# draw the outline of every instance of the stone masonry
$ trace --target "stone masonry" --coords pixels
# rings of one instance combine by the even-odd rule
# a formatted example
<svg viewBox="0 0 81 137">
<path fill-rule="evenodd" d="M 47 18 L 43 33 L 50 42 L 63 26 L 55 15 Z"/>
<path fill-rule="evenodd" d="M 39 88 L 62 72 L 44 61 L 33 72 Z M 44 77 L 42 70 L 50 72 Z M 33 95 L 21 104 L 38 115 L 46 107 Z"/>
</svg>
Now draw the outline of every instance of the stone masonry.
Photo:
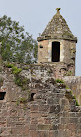
<svg viewBox="0 0 81 137">
<path fill-rule="evenodd" d="M 27 65 L 25 64 L 8 64 L 1 61 L 0 68 L 0 137 L 81 137 L 81 77 L 75 77 L 75 64 L 76 46 L 77 38 L 73 35 L 64 19 L 60 14 L 60 8 L 57 8 L 57 12 L 53 18 L 49 23 L 44 31 L 38 39 L 38 64 Z M 59 55 L 58 61 L 53 62 L 53 57 L 55 53 L 53 54 L 52 49 L 54 52 L 55 41 L 58 48 L 59 52 L 55 54 Z M 55 49 L 57 52 L 57 47 Z"/>
<path fill-rule="evenodd" d="M 81 105 L 81 77 L 79 76 L 68 76 L 70 77 L 65 77 L 63 78 L 65 82 L 66 82 L 68 86 L 73 92 L 73 93 L 76 97 L 80 105 Z"/>
<path fill-rule="evenodd" d="M 6 94 L 4 100 L 0 100 L 0 137 L 81 137 L 81 108 L 80 106 L 76 106 L 76 101 L 72 94 L 71 95 L 70 89 L 67 89 L 65 83 L 59 83 L 55 81 L 57 80 L 54 76 L 53 78 L 51 73 L 48 73 L 48 71 L 44 69 L 44 66 L 38 67 L 40 66 L 28 66 L 26 65 L 22 67 L 23 69 L 19 75 L 27 79 L 26 86 L 27 84 L 27 89 L 23 89 L 19 86 L 17 86 L 14 82 L 15 78 L 10 68 L 3 67 L 2 71 L 0 75 L 0 80 L 2 77 L 3 81 L 0 85 L 0 92 L 6 92 Z M 27 102 L 28 93 L 29 93 L 31 98 Z M 49 72 L 51 71 L 49 66 Z"/>
<path fill-rule="evenodd" d="M 76 52 L 76 48 L 77 38 L 73 35 L 68 26 L 66 21 L 65 20 L 60 14 L 59 8 L 57 8 L 57 12 L 53 17 L 46 27 L 44 31 L 40 36 L 40 37 L 37 38 L 38 42 L 38 61 L 39 65 L 41 63 L 52 63 L 59 62 L 57 63 L 61 62 L 65 63 L 69 66 L 70 70 L 74 76 L 75 74 L 75 62 Z M 54 59 L 56 56 L 57 54 L 58 60 L 56 61 L 54 61 Z M 58 45 L 59 42 L 59 50 L 57 47 Z M 57 43 L 57 45 L 53 44 L 56 43 Z M 55 46 L 56 48 L 54 48 Z"/>
</svg>

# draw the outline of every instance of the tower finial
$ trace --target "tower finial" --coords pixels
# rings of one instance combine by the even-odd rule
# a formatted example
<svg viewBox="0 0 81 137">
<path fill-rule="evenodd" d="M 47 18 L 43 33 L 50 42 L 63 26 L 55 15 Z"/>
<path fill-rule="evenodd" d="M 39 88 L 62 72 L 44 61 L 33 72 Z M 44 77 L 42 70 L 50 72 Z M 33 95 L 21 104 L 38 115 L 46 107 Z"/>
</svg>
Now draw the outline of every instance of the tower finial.
<svg viewBox="0 0 81 137">
<path fill-rule="evenodd" d="M 60 14 L 60 9 L 62 8 L 56 8 L 57 12 L 57 14 Z"/>
</svg>

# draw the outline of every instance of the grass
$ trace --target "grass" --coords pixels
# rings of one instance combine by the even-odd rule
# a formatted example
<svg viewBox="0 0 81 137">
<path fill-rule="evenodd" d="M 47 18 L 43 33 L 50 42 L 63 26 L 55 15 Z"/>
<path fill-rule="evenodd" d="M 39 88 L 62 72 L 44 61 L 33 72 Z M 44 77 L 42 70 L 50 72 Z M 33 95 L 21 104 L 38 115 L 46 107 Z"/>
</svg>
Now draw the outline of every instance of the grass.
<svg viewBox="0 0 81 137">
<path fill-rule="evenodd" d="M 15 66 L 13 65 L 15 64 L 8 63 L 7 62 L 6 67 L 11 68 L 12 68 L 12 73 L 16 75 L 20 73 L 22 70 L 22 69 Z"/>
<path fill-rule="evenodd" d="M 22 70 L 21 68 L 16 68 L 18 67 L 14 66 L 12 68 L 12 73 L 16 75 L 20 73 Z"/>
<path fill-rule="evenodd" d="M 14 64 L 8 63 L 7 62 L 6 67 L 11 68 L 15 65 Z"/>
<path fill-rule="evenodd" d="M 61 79 L 56 79 L 56 81 L 55 79 L 56 83 L 63 83 L 65 82 Z"/>
</svg>

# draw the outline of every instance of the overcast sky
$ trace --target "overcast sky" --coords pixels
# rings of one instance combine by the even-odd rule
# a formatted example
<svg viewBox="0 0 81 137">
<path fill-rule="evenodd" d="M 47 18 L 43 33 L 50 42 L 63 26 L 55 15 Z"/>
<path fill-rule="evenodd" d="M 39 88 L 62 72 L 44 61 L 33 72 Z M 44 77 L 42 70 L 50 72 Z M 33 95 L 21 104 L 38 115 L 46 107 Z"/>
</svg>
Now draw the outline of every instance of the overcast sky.
<svg viewBox="0 0 81 137">
<path fill-rule="evenodd" d="M 81 0 L 0 0 L 0 17 L 4 15 L 6 15 L 12 18 L 12 20 L 15 20 L 20 22 L 20 25 L 24 25 L 26 31 L 33 35 L 33 38 L 37 38 L 39 33 L 42 33 L 48 23 L 54 15 L 56 12 L 55 8 L 61 8 L 61 14 L 65 19 L 66 20 L 69 27 L 74 35 L 78 38 L 78 42 L 76 46 L 77 51 L 76 56 L 76 75 L 81 76 Z"/>
</svg>

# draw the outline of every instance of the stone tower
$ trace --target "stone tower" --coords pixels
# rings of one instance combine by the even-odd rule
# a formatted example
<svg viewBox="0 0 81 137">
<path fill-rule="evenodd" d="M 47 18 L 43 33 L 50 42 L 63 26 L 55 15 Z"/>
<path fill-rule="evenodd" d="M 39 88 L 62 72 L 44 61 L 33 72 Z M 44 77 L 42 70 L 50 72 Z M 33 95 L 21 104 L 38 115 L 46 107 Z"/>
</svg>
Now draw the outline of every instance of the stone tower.
<svg viewBox="0 0 81 137">
<path fill-rule="evenodd" d="M 54 64 L 55 62 L 62 63 L 62 62 L 67 64 L 73 72 L 73 76 L 75 73 L 75 62 L 76 48 L 77 38 L 73 35 L 68 26 L 65 20 L 60 14 L 60 8 L 57 8 L 57 13 L 56 13 L 48 24 L 44 31 L 41 35 L 41 36 L 37 38 L 38 42 L 38 63 L 50 63 Z"/>
</svg>

